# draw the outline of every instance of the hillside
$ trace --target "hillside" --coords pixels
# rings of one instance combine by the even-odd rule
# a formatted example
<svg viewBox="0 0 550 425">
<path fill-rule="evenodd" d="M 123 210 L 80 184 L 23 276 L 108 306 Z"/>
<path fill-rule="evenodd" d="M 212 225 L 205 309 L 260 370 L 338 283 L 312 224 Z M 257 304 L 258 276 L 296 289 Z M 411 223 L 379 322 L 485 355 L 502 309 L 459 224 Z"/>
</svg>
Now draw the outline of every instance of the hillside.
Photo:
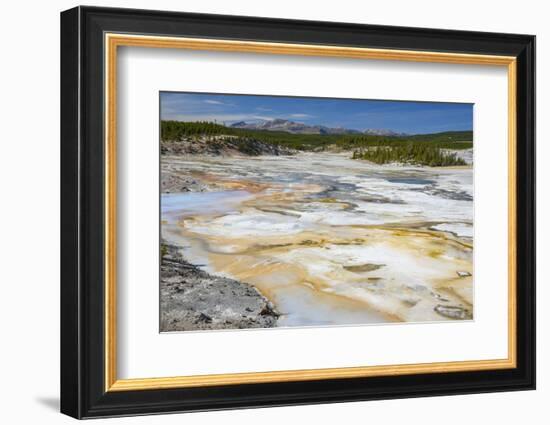
<svg viewBox="0 0 550 425">
<path fill-rule="evenodd" d="M 472 148 L 473 131 L 453 131 L 429 134 L 409 135 L 337 134 L 299 134 L 282 131 L 229 127 L 209 122 L 195 122 L 161 121 L 161 142 L 163 147 L 170 147 L 177 150 L 177 145 L 181 143 L 196 141 L 201 138 L 213 136 L 232 136 L 232 143 L 245 144 L 247 140 L 252 140 L 256 143 L 261 143 L 278 146 L 282 148 L 304 151 L 321 151 L 329 149 L 346 150 L 353 151 L 359 149 L 381 146 L 390 148 L 407 144 L 428 144 L 431 148 L 459 150 Z M 243 145 L 242 149 L 247 150 Z"/>
<path fill-rule="evenodd" d="M 200 154 L 219 156 L 245 155 L 250 156 L 271 155 L 275 156 L 284 155 L 291 155 L 297 152 L 284 146 L 272 143 L 267 143 L 257 138 L 248 136 L 224 135 L 204 135 L 190 135 L 182 136 L 180 139 L 161 142 L 161 154 L 179 155 L 186 154 L 194 155 Z"/>
</svg>

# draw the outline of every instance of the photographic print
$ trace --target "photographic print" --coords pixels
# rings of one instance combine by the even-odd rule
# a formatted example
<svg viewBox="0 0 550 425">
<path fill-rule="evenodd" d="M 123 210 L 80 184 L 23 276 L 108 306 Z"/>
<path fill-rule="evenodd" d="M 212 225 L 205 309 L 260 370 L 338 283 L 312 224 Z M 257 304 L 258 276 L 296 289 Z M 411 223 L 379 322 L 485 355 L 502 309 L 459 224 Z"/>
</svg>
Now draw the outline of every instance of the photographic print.
<svg viewBox="0 0 550 425">
<path fill-rule="evenodd" d="M 536 345 L 535 36 L 531 35 L 159 11 L 79 6 L 61 13 L 61 120 L 60 411 L 77 419 L 228 409 L 359 401 L 535 389 Z"/>
<path fill-rule="evenodd" d="M 174 92 L 160 92 L 160 332 L 452 321 L 473 320 L 473 105 L 457 103 Z"/>
</svg>

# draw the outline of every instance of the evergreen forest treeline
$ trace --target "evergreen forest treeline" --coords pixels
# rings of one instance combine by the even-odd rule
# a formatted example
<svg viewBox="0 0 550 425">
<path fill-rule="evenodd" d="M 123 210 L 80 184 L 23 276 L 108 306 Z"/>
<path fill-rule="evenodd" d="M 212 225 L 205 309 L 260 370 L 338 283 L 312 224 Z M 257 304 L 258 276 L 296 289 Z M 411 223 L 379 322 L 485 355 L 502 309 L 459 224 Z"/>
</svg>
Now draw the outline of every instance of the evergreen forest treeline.
<svg viewBox="0 0 550 425">
<path fill-rule="evenodd" d="M 329 148 L 353 151 L 353 158 L 367 160 L 380 164 L 392 162 L 402 162 L 433 166 L 464 165 L 464 161 L 453 154 L 447 153 L 442 149 L 462 150 L 472 148 L 473 131 L 451 131 L 438 133 L 402 136 L 351 134 L 299 134 L 262 130 L 255 130 L 227 127 L 213 122 L 185 122 L 169 120 L 162 120 L 161 125 L 161 142 L 182 142 L 190 138 L 202 136 L 233 136 L 239 140 L 252 139 L 301 151 L 322 151 Z"/>
<path fill-rule="evenodd" d="M 466 162 L 453 153 L 448 153 L 439 148 L 430 146 L 426 144 L 415 144 L 410 142 L 400 146 L 389 147 L 385 146 L 379 146 L 360 151 L 354 151 L 352 159 L 364 159 L 379 164 L 394 163 L 394 162 L 414 164 L 425 165 L 434 167 L 439 166 L 449 166 L 466 165 Z"/>
</svg>

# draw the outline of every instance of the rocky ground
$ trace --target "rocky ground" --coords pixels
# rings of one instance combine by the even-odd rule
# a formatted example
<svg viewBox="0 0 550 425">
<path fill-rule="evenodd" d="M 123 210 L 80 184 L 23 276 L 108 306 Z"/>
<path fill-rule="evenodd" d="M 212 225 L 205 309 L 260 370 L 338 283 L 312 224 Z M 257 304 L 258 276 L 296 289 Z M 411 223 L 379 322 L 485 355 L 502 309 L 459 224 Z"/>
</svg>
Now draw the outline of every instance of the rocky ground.
<svg viewBox="0 0 550 425">
<path fill-rule="evenodd" d="M 279 155 L 293 155 L 296 151 L 274 144 L 269 144 L 250 137 L 240 137 L 228 135 L 216 136 L 196 136 L 184 138 L 176 141 L 169 141 L 163 140 L 161 143 L 161 155 L 181 155 L 185 154 L 198 155 L 227 156 L 238 155 L 254 156 L 267 155 L 281 156 Z"/>
<path fill-rule="evenodd" d="M 167 166 L 163 168 L 161 175 L 161 193 L 199 192 L 203 192 L 210 189 L 208 185 L 193 177 L 172 169 Z"/>
<path fill-rule="evenodd" d="M 161 267 L 160 300 L 161 306 L 160 332 L 217 329 L 234 329 L 267 328 L 276 326 L 279 315 L 270 301 L 252 286 L 232 279 L 212 275 L 185 261 L 175 246 L 163 243 Z"/>
</svg>

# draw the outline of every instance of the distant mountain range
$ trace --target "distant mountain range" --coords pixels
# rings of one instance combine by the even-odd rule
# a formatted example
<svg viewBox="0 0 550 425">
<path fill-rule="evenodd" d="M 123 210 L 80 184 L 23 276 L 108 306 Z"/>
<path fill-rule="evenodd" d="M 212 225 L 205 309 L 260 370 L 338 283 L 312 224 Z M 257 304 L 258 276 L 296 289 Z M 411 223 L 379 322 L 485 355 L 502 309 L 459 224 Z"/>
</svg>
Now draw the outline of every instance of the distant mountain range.
<svg viewBox="0 0 550 425">
<path fill-rule="evenodd" d="M 274 119 L 252 123 L 248 123 L 244 121 L 240 121 L 232 124 L 229 127 L 236 128 L 254 130 L 262 130 L 278 132 L 286 132 L 294 134 L 361 134 L 387 136 L 406 136 L 406 133 L 401 133 L 386 129 L 369 129 L 362 131 L 340 127 L 330 127 L 319 125 L 308 125 L 303 123 L 291 121 L 283 119 Z"/>
</svg>

